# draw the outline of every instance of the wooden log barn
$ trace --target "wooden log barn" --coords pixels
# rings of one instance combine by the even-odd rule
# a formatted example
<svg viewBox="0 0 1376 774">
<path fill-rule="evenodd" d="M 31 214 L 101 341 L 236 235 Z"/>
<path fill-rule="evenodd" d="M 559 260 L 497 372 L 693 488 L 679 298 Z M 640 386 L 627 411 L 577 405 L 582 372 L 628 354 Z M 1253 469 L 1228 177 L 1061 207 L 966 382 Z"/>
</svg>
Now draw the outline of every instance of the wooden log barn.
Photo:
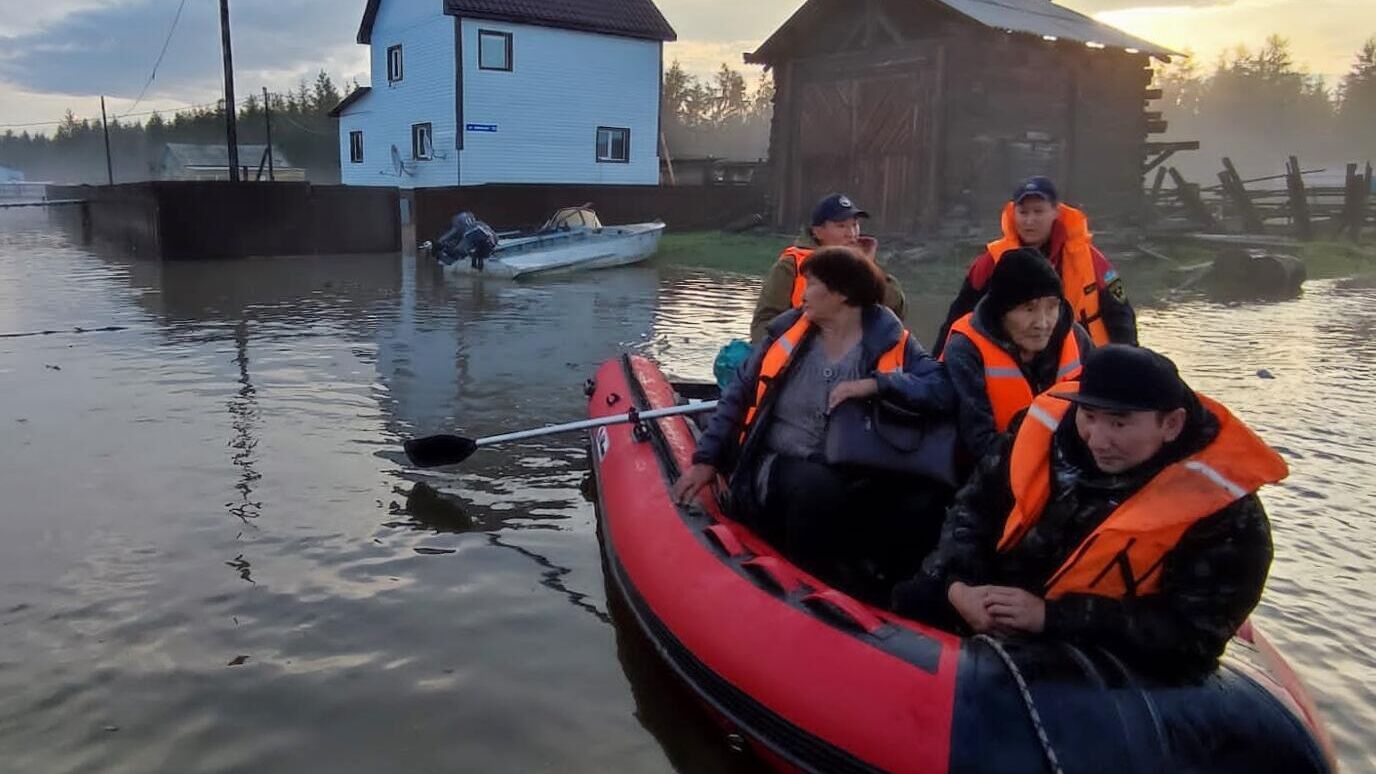
<svg viewBox="0 0 1376 774">
<path fill-rule="evenodd" d="M 1175 149 L 1186 149 L 1191 143 L 1151 143 L 1148 138 L 1167 129 L 1160 113 L 1147 110 L 1161 92 L 1151 89 L 1150 59 L 1166 61 L 1176 53 L 1044 0 L 808 0 L 745 61 L 772 70 L 776 92 L 770 142 L 770 171 L 776 226 L 792 231 L 803 223 L 816 200 L 831 191 L 846 191 L 873 215 L 868 230 L 883 234 L 958 233 L 955 224 L 976 224 L 981 234 L 997 226 L 997 214 L 1017 181 L 1038 173 L 1055 178 L 1066 200 L 1087 206 L 1092 215 L 1129 214 L 1142 205 L 1144 174 Z"/>
</svg>

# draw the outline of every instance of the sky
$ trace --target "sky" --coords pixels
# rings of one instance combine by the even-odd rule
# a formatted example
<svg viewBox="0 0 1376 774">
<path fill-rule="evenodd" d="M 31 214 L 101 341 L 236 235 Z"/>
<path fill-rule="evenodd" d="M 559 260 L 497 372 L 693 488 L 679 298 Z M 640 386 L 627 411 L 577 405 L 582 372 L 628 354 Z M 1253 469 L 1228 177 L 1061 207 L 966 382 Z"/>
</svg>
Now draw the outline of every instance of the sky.
<svg viewBox="0 0 1376 774">
<path fill-rule="evenodd" d="M 49 132 L 68 108 L 81 117 L 100 118 L 99 95 L 105 94 L 110 115 L 141 119 L 146 112 L 215 102 L 221 96 L 222 72 L 219 56 L 218 2 L 207 0 L 0 0 L 0 130 Z M 1061 0 L 1064 5 L 1169 48 L 1192 51 L 1206 70 L 1222 52 L 1242 43 L 1257 47 L 1272 32 L 1289 37 L 1298 62 L 1333 82 L 1349 69 L 1353 55 L 1366 38 L 1376 34 L 1376 0 Z M 230 0 L 238 96 L 262 89 L 284 90 L 324 69 L 337 82 L 369 83 L 367 50 L 354 41 L 365 0 Z M 741 54 L 753 49 L 802 4 L 802 0 L 658 0 L 658 5 L 679 34 L 679 41 L 666 47 L 666 61 L 678 60 L 692 73 L 707 74 L 726 62 L 757 79 L 759 69 L 742 65 Z M 148 78 L 182 2 L 180 17 L 151 85 Z"/>
</svg>

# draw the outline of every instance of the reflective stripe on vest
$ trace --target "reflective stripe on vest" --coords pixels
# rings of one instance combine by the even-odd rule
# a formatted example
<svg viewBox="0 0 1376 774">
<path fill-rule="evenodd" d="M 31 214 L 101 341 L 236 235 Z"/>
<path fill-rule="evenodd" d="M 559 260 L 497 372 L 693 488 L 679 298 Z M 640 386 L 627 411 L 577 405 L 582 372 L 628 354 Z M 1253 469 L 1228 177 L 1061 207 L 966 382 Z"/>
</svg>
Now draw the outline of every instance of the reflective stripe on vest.
<svg viewBox="0 0 1376 774">
<path fill-rule="evenodd" d="M 1092 237 L 1085 214 L 1079 210 L 1064 204 L 1058 204 L 1058 218 L 1066 232 L 1066 240 L 1062 250 L 1058 271 L 1062 279 L 1062 286 L 1066 298 L 1074 310 L 1078 321 L 1087 329 L 1097 347 L 1110 343 L 1107 329 L 1101 318 L 1099 283 L 1093 260 Z M 996 264 L 1007 251 L 1021 247 L 1021 242 L 1017 235 L 1015 206 L 1010 202 L 1005 207 L 1001 216 L 1002 237 L 986 246 Z"/>
<path fill-rule="evenodd" d="M 756 384 L 754 403 L 747 409 L 740 437 L 742 443 L 751 429 L 760 409 L 780 376 L 792 362 L 794 353 L 813 327 L 807 315 L 802 315 L 794 324 L 773 342 L 764 357 Z M 881 356 L 875 368 L 876 373 L 896 373 L 904 370 L 906 359 L 906 348 L 910 334 L 907 329 L 903 329 L 898 342 Z"/>
<path fill-rule="evenodd" d="M 792 246 L 783 251 L 779 260 L 790 262 L 793 266 L 795 274 L 791 296 L 791 308 L 800 308 L 803 302 L 803 297 L 807 284 L 807 279 L 802 272 L 803 263 L 813 254 L 814 249 Z"/>
<path fill-rule="evenodd" d="M 1159 592 L 1162 562 L 1192 525 L 1268 484 L 1280 481 L 1289 474 L 1284 460 L 1223 406 L 1200 394 L 1202 405 L 1220 422 L 1219 434 L 1208 446 L 1191 457 L 1166 467 L 1106 518 L 1065 561 L 1045 584 L 1045 597 L 1053 600 L 1067 594 L 1089 594 L 1119 598 L 1148 595 Z M 1002 553 L 1013 549 L 1039 520 L 1051 496 L 1051 456 L 1055 432 L 1068 413 L 1071 403 L 1045 394 L 1034 401 L 1027 420 L 1019 430 L 1010 459 L 1010 483 L 1015 502 L 997 549 Z M 1058 392 L 1071 391 L 1064 385 Z"/>
<path fill-rule="evenodd" d="M 974 327 L 972 312 L 959 319 L 950 328 L 951 333 L 959 333 L 971 341 L 978 349 L 985 367 L 985 389 L 993 411 L 995 426 L 998 432 L 1005 432 L 1016 415 L 1033 403 L 1034 395 L 1023 371 L 1009 353 Z M 1056 383 L 1078 380 L 1081 369 L 1079 345 L 1073 330 L 1066 335 L 1061 346 Z M 941 360 L 945 360 L 949 348 L 942 352 Z"/>
</svg>

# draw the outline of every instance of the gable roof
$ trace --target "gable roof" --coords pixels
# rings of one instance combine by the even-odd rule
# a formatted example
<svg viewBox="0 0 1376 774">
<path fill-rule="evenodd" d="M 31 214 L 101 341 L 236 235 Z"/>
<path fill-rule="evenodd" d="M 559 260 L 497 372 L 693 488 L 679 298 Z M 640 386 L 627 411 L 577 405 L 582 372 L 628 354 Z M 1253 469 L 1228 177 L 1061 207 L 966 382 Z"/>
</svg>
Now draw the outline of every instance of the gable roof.
<svg viewBox="0 0 1376 774">
<path fill-rule="evenodd" d="M 165 157 L 170 155 L 177 164 L 186 167 L 198 167 L 217 168 L 228 167 L 228 147 L 223 144 L 205 145 L 181 143 L 167 143 L 165 147 Z M 256 166 L 263 156 L 266 148 L 266 144 L 239 144 L 239 165 Z M 288 168 L 292 166 L 278 146 L 274 146 L 272 155 L 274 168 Z"/>
<path fill-rule="evenodd" d="M 349 108 L 354 104 L 372 92 L 372 86 L 361 86 L 356 88 L 347 95 L 333 108 L 328 112 L 328 116 L 334 118 L 338 118 Z"/>
<path fill-rule="evenodd" d="M 985 27 L 1007 31 L 1101 45 L 1165 59 L 1179 54 L 1047 0 L 927 0 L 943 6 Z M 745 56 L 747 63 L 766 64 L 786 58 L 782 54 L 789 49 L 785 41 L 809 22 L 826 14 L 831 9 L 823 9 L 820 0 L 809 0 L 754 52 Z"/>
<path fill-rule="evenodd" d="M 677 35 L 652 0 L 444 0 L 444 12 L 449 15 L 536 25 L 625 37 L 662 41 L 677 41 Z M 368 0 L 356 40 L 361 44 L 371 43 L 372 31 L 380 0 Z"/>
</svg>

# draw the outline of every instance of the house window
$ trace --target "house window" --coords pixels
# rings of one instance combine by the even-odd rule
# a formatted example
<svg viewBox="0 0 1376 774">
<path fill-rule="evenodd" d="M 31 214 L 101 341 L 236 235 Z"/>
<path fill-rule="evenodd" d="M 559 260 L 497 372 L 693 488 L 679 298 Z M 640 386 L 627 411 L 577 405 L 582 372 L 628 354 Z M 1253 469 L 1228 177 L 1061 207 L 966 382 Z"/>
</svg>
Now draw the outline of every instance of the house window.
<svg viewBox="0 0 1376 774">
<path fill-rule="evenodd" d="M 350 159 L 351 163 L 362 163 L 364 159 L 363 156 L 363 132 L 356 130 L 350 132 L 349 136 L 350 142 Z"/>
<path fill-rule="evenodd" d="M 597 162 L 616 163 L 629 163 L 630 130 L 626 128 L 619 128 L 599 127 L 597 131 L 596 150 Z"/>
<path fill-rule="evenodd" d="M 403 80 L 403 57 L 401 44 L 387 48 L 387 77 L 389 83 L 395 83 Z"/>
<path fill-rule="evenodd" d="M 486 30 L 479 30 L 478 34 L 479 46 L 479 69 L 484 70 L 513 71 L 512 52 L 512 44 L 513 38 L 511 33 Z"/>
<path fill-rule="evenodd" d="M 412 124 L 412 160 L 429 160 L 433 158 L 433 135 L 431 123 Z"/>
</svg>

